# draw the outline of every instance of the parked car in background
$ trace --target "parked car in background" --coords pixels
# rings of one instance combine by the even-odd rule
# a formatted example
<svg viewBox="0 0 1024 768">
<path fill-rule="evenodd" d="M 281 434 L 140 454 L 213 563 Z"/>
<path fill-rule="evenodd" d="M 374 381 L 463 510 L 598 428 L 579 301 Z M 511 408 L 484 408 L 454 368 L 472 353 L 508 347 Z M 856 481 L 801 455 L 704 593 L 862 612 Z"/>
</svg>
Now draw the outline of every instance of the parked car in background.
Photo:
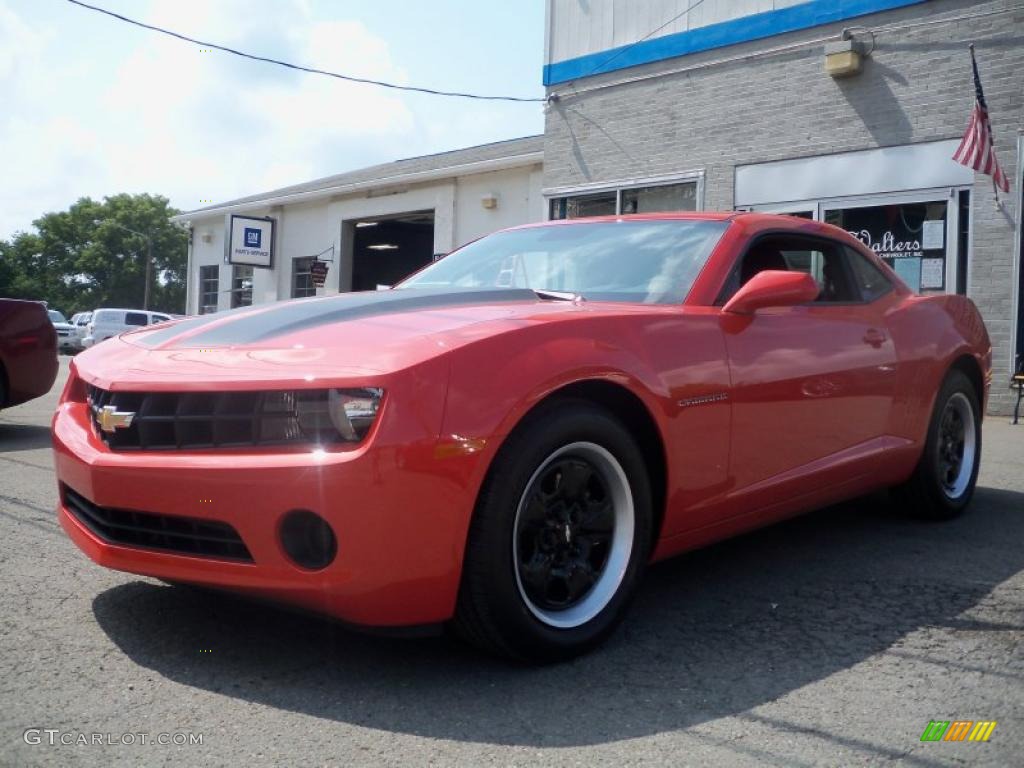
<svg viewBox="0 0 1024 768">
<path fill-rule="evenodd" d="M 57 331 L 48 311 L 42 303 L 11 299 L 0 299 L 0 408 L 13 406 L 47 393 L 53 385 L 58 370 L 57 347 Z"/>
<path fill-rule="evenodd" d="M 57 310 L 47 309 L 46 312 L 55 330 L 57 337 L 58 350 L 62 352 L 71 351 L 72 347 L 73 335 L 74 328 L 67 320 L 63 313 Z"/>
<path fill-rule="evenodd" d="M 72 316 L 69 322 L 72 328 L 70 347 L 72 352 L 77 352 L 84 349 L 83 341 L 86 334 L 88 324 L 92 316 L 92 312 L 79 312 Z"/>
<path fill-rule="evenodd" d="M 129 330 L 135 330 L 141 327 L 167 321 L 172 319 L 170 314 L 152 311 L 112 308 L 100 308 L 93 311 L 92 316 L 87 326 L 82 342 L 83 348 L 88 348 L 100 342 Z"/>
<path fill-rule="evenodd" d="M 991 379 L 991 343 L 977 307 L 964 295 L 917 295 L 865 245 L 840 228 L 788 216 L 747 213 L 639 215 L 554 222 L 499 232 L 465 246 L 389 290 L 283 302 L 236 313 L 197 317 L 124 335 L 76 357 L 53 423 L 61 525 L 85 554 L 107 567 L 169 580 L 228 588 L 294 603 L 353 623 L 390 627 L 451 622 L 464 637 L 499 654 L 546 662 L 595 647 L 623 617 L 648 563 L 844 499 L 891 487 L 905 510 L 926 519 L 950 519 L 963 512 L 972 498 L 981 454 L 982 417 Z"/>
</svg>

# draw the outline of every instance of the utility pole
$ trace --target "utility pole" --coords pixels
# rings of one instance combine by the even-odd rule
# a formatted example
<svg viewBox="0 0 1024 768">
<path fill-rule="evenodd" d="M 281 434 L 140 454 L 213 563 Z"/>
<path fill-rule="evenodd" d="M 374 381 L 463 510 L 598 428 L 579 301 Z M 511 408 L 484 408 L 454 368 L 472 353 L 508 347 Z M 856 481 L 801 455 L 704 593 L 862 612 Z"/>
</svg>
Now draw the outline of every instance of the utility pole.
<svg viewBox="0 0 1024 768">
<path fill-rule="evenodd" d="M 147 244 L 147 248 L 145 268 L 145 279 L 143 303 L 143 310 L 149 310 L 151 284 L 152 280 L 152 238 L 147 235 L 146 238 Z"/>
</svg>

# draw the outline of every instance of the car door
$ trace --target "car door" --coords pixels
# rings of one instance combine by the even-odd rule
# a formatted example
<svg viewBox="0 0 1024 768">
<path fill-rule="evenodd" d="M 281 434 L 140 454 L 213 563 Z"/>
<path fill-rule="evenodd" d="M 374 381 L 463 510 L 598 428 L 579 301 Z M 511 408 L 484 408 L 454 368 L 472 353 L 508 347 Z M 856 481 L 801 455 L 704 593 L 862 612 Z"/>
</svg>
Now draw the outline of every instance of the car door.
<svg viewBox="0 0 1024 768">
<path fill-rule="evenodd" d="M 885 312 L 893 295 L 879 285 L 869 294 L 853 259 L 863 257 L 840 242 L 824 238 L 790 234 L 767 234 L 754 239 L 737 264 L 726 295 L 762 269 L 800 270 L 812 274 L 821 289 L 818 300 L 808 305 L 766 308 L 744 317 L 722 317 L 731 377 L 732 412 L 730 474 L 735 495 L 742 498 L 736 513 L 779 503 L 814 490 L 822 483 L 845 483 L 872 472 L 884 447 L 897 374 L 895 348 L 885 328 Z"/>
</svg>

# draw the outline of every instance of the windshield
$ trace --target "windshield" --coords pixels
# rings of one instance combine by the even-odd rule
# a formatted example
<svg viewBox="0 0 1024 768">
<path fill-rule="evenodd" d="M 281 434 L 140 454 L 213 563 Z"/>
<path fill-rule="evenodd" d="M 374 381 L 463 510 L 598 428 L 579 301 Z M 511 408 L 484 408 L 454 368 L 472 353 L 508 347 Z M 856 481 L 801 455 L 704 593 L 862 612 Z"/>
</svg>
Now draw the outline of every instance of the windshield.
<svg viewBox="0 0 1024 768">
<path fill-rule="evenodd" d="M 60 312 L 55 310 L 47 310 L 48 315 L 52 323 L 66 323 L 66 319 L 64 315 Z"/>
<path fill-rule="evenodd" d="M 701 220 L 595 222 L 521 229 L 496 233 L 463 247 L 399 284 L 396 288 L 450 287 L 471 289 L 499 287 L 515 287 L 572 293 L 591 300 L 652 303 L 681 303 L 729 223 Z"/>
</svg>

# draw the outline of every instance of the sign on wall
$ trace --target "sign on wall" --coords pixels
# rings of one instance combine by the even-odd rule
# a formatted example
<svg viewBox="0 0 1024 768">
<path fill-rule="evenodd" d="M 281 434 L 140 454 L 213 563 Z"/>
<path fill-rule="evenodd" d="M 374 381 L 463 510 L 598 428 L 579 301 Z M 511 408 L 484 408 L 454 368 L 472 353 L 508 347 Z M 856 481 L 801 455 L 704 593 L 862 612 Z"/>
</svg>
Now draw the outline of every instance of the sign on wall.
<svg viewBox="0 0 1024 768">
<path fill-rule="evenodd" d="M 273 264 L 274 218 L 260 218 L 232 215 L 230 219 L 227 257 L 226 263 L 264 268 L 271 268 Z"/>
<path fill-rule="evenodd" d="M 327 262 L 317 261 L 313 261 L 310 265 L 310 273 L 312 282 L 315 287 L 324 287 L 328 272 L 329 266 Z"/>
</svg>

